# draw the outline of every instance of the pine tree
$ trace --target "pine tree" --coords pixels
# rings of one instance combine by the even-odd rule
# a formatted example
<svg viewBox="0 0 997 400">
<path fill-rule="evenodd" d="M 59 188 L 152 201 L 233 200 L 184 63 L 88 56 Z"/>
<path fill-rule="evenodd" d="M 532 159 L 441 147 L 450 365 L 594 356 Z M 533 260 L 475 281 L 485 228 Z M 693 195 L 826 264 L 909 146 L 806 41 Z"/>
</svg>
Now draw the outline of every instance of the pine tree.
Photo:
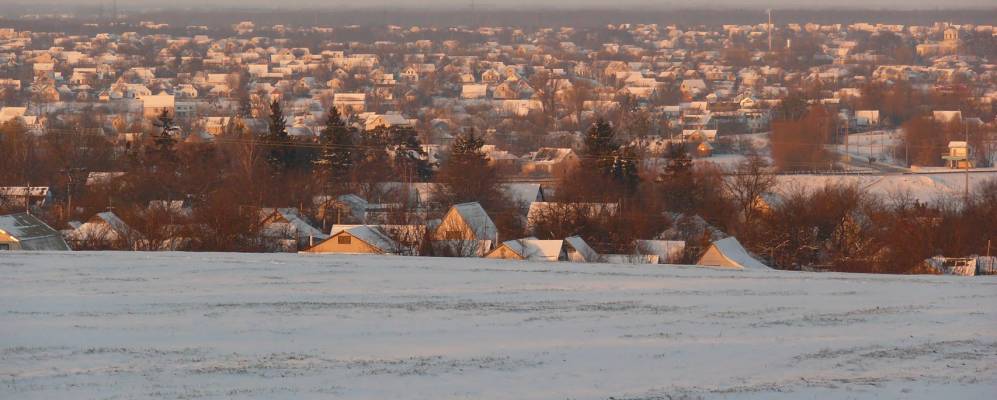
<svg viewBox="0 0 997 400">
<path fill-rule="evenodd" d="M 469 133 L 460 135 L 455 139 L 451 146 L 451 153 L 449 162 L 460 165 L 479 166 L 487 163 L 487 159 L 485 155 L 481 150 L 484 145 L 484 140 L 476 135 L 472 128 Z"/>
<path fill-rule="evenodd" d="M 264 138 L 264 142 L 269 148 L 267 155 L 267 161 L 276 173 L 281 173 L 286 172 L 293 163 L 294 154 L 291 144 L 290 138 L 286 130 L 286 120 L 279 102 L 275 99 L 270 106 L 270 119 L 267 133 Z"/>
<path fill-rule="evenodd" d="M 631 147 L 621 147 L 615 153 L 611 171 L 612 178 L 617 181 L 624 184 L 627 189 L 631 190 L 635 189 L 639 179 L 638 172 L 637 158 L 635 153 Z"/>
<path fill-rule="evenodd" d="M 414 129 L 407 127 L 393 127 L 388 129 L 386 133 L 389 141 L 389 148 L 394 156 L 394 162 L 396 170 L 400 173 L 411 176 L 416 179 L 423 181 L 429 180 L 432 176 L 433 172 L 433 164 L 429 161 L 427 152 L 422 148 L 417 135 Z"/>
<path fill-rule="evenodd" d="M 638 171 L 637 156 L 630 147 L 622 147 L 615 142 L 615 132 L 609 123 L 600 118 L 589 129 L 585 138 L 582 165 L 584 172 L 610 178 L 614 181 L 624 184 L 628 190 L 635 188 L 638 180 Z"/>
<path fill-rule="evenodd" d="M 440 169 L 437 182 L 441 183 L 438 192 L 433 195 L 440 204 L 451 204 L 467 202 L 479 202 L 488 209 L 494 210 L 510 206 L 498 182 L 498 174 L 494 167 L 489 165 L 487 157 L 481 150 L 485 140 L 475 135 L 473 130 L 466 134 L 459 135 L 451 145 L 449 157 Z"/>
<path fill-rule="evenodd" d="M 156 161 L 171 161 L 175 159 L 175 147 L 177 140 L 172 136 L 178 129 L 175 125 L 168 111 L 164 109 L 153 126 L 161 127 L 161 131 L 153 136 L 153 141 L 155 148 L 151 152 L 150 156 L 156 158 Z"/>
<path fill-rule="evenodd" d="M 610 171 L 615 160 L 614 154 L 619 146 L 615 144 L 614 140 L 615 134 L 611 125 L 600 117 L 588 130 L 584 142 L 583 160 L 582 165 L 591 172 L 597 171 L 602 173 L 606 173 Z"/>
<path fill-rule="evenodd" d="M 337 108 L 333 107 L 329 111 L 325 128 L 321 131 L 320 142 L 323 146 L 321 153 L 315 163 L 316 173 L 327 174 L 329 178 L 342 178 L 348 175 L 354 166 L 356 155 L 354 143 L 354 130 L 349 128 L 343 120 Z"/>
</svg>

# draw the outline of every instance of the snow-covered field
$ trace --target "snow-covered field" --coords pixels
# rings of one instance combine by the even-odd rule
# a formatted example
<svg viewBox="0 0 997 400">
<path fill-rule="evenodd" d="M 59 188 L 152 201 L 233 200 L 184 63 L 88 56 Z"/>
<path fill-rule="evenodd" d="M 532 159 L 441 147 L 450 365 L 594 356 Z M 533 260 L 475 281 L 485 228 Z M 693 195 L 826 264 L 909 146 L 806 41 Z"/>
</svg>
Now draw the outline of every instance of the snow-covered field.
<svg viewBox="0 0 997 400">
<path fill-rule="evenodd" d="M 889 398 L 991 398 L 997 391 L 997 279 L 990 277 L 849 275 L 779 272 L 739 272 L 646 265 L 622 266 L 427 258 L 169 253 L 0 253 L 0 399 L 194 399 L 205 398 L 480 399 Z"/>
<path fill-rule="evenodd" d="M 937 173 L 877 175 L 782 175 L 778 177 L 776 191 L 781 194 L 787 195 L 797 191 L 812 191 L 828 185 L 853 185 L 862 190 L 886 200 L 908 196 L 926 203 L 948 200 L 958 202 L 964 198 L 966 177 L 963 173 Z M 969 174 L 970 190 L 974 190 L 986 182 L 997 180 L 997 171 L 979 171 Z"/>
</svg>

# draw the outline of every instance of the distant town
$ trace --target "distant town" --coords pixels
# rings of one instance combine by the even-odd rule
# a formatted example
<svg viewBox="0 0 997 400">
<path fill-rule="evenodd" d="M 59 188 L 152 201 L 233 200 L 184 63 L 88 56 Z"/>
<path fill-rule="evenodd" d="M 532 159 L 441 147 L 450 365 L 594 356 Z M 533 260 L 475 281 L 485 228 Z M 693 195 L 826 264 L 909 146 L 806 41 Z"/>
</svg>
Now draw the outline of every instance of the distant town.
<svg viewBox="0 0 997 400">
<path fill-rule="evenodd" d="M 623 264 L 677 264 L 736 269 L 978 275 L 995 273 L 997 226 L 997 27 L 944 20 L 928 24 L 782 22 L 778 10 L 758 14 L 754 24 L 669 25 L 617 23 L 577 26 L 491 25 L 482 17 L 461 26 L 380 24 L 351 25 L 238 23 L 182 26 L 132 15 L 113 8 L 94 16 L 44 15 L 4 16 L 0 29 L 0 250 L 77 250 L 287 252 L 490 258 Z"/>
</svg>

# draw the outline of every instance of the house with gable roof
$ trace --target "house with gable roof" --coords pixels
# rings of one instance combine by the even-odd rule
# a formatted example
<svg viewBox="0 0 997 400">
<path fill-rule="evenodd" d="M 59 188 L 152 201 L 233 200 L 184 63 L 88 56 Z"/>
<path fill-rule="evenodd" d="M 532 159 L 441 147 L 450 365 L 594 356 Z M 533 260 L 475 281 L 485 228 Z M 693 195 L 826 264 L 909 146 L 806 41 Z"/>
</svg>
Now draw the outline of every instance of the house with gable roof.
<svg viewBox="0 0 997 400">
<path fill-rule="evenodd" d="M 453 205 L 444 216 L 435 230 L 433 237 L 433 248 L 438 254 L 459 256 L 463 257 L 482 256 L 498 245 L 498 229 L 483 207 L 478 202 L 471 202 Z"/>
</svg>

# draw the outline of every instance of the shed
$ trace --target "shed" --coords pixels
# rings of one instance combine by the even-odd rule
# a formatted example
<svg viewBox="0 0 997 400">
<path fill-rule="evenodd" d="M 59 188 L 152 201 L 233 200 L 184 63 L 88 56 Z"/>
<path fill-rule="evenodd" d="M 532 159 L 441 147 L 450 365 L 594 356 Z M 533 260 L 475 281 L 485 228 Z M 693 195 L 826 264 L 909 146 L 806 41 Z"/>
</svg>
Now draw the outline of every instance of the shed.
<svg viewBox="0 0 997 400">
<path fill-rule="evenodd" d="M 564 247 L 567 261 L 578 262 L 599 262 L 599 254 L 593 249 L 579 236 L 572 236 L 564 239 Z"/>
<path fill-rule="evenodd" d="M 713 242 L 695 265 L 730 269 L 769 270 L 770 268 L 753 257 L 749 253 L 734 237 L 730 237 Z"/>
<path fill-rule="evenodd" d="M 527 238 L 505 241 L 495 249 L 488 253 L 484 258 L 538 261 L 555 261 L 566 260 L 567 256 L 564 250 L 564 240 L 539 240 L 533 237 Z"/>
</svg>

